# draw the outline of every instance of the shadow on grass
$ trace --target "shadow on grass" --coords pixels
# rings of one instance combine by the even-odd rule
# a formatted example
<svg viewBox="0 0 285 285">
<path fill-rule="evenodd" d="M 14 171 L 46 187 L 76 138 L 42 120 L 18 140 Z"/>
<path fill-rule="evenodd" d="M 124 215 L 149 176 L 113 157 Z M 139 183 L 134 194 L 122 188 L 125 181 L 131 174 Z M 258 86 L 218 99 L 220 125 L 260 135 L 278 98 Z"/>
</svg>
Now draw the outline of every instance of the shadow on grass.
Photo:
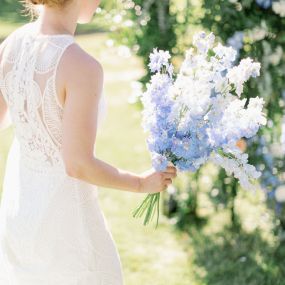
<svg viewBox="0 0 285 285">
<path fill-rule="evenodd" d="M 234 232 L 229 228 L 224 228 L 223 232 L 215 233 L 206 233 L 194 227 L 189 230 L 191 247 L 193 250 L 193 261 L 197 268 L 194 272 L 196 279 L 204 283 L 200 284 L 219 285 L 285 285 L 285 244 L 276 245 L 272 245 L 263 239 L 259 230 L 249 233 L 242 230 L 238 232 Z"/>
</svg>

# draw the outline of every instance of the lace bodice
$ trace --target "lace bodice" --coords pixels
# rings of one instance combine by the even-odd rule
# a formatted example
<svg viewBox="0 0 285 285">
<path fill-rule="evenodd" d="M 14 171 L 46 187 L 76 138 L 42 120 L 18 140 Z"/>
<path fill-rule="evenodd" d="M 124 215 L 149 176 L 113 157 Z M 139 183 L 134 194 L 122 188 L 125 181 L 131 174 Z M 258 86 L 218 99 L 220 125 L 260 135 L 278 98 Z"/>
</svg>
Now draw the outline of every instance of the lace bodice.
<svg viewBox="0 0 285 285">
<path fill-rule="evenodd" d="M 25 158 L 25 163 L 32 165 L 36 169 L 40 169 L 45 166 L 63 168 L 63 163 L 60 151 L 62 140 L 62 127 L 63 107 L 59 102 L 56 90 L 56 72 L 62 56 L 67 47 L 75 42 L 74 37 L 66 34 L 54 35 L 41 35 L 37 32 L 37 28 L 36 22 L 31 22 L 18 29 L 6 38 L 2 58 L 0 58 L 0 90 L 9 108 L 10 116 L 15 128 L 15 134 L 19 142 L 21 157 Z M 103 96 L 101 96 L 98 118 L 98 125 L 106 113 L 106 103 Z"/>
</svg>

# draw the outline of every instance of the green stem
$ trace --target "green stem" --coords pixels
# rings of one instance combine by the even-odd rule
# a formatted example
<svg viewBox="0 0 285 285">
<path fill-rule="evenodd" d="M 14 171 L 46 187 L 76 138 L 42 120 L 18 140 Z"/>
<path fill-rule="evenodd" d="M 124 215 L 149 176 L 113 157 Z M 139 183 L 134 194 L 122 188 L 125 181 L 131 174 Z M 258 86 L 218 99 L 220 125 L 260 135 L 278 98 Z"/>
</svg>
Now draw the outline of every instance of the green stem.
<svg viewBox="0 0 285 285">
<path fill-rule="evenodd" d="M 136 217 L 141 217 L 145 212 L 144 225 L 147 225 L 153 218 L 156 212 L 157 214 L 156 227 L 154 228 L 157 228 L 159 219 L 159 209 L 160 203 L 159 205 L 160 197 L 160 193 L 156 193 L 152 194 L 148 194 L 141 204 L 133 213 L 133 217 L 138 218 Z M 157 206 L 157 210 L 156 208 Z"/>
<path fill-rule="evenodd" d="M 141 216 L 143 215 L 146 210 L 147 212 L 147 208 L 148 210 L 151 206 L 152 197 L 150 195 L 149 198 L 147 202 L 145 203 L 145 207 L 143 207 L 139 216 L 139 217 L 143 217 Z"/>
<path fill-rule="evenodd" d="M 155 227 L 156 229 L 158 225 L 160 210 L 159 212 L 160 204 L 160 193 L 158 194 L 157 209 L 157 216 L 156 227 Z"/>
<path fill-rule="evenodd" d="M 150 220 L 151 221 L 152 220 L 154 215 L 156 211 L 157 202 L 159 197 L 159 193 L 157 193 L 156 192 L 155 197 L 152 204 L 152 214 Z"/>
<path fill-rule="evenodd" d="M 155 195 L 151 194 L 151 199 L 149 207 L 148 207 L 144 222 L 144 226 L 145 225 L 149 222 L 153 207 L 153 200 L 155 199 Z"/>
<path fill-rule="evenodd" d="M 150 195 L 149 193 L 138 208 L 134 210 L 133 214 L 133 218 L 134 217 L 139 213 L 142 208 L 145 208 L 148 203 L 149 197 L 150 199 Z"/>
</svg>

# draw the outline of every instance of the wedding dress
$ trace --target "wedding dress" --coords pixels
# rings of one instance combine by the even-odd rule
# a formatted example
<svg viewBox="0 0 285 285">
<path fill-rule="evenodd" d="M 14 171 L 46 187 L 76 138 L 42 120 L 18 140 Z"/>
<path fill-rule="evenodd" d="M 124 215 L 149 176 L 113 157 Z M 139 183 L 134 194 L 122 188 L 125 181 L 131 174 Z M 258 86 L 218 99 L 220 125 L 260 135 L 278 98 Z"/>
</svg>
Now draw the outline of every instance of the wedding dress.
<svg viewBox="0 0 285 285">
<path fill-rule="evenodd" d="M 62 138 L 62 125 L 63 107 L 59 102 L 56 92 L 56 73 L 60 60 L 69 45 L 76 44 L 73 36 L 68 34 L 44 35 L 39 33 L 37 21 L 33 21 L 20 27 L 6 38 L 3 56 L 0 62 L 0 90 L 9 108 L 10 117 L 15 127 L 15 135 L 7 160 L 0 211 L 0 285 L 123 285 L 121 261 L 113 237 L 99 204 L 97 186 L 69 176 L 66 173 L 60 151 Z M 98 117 L 98 127 L 106 116 L 106 101 L 101 93 Z"/>
</svg>

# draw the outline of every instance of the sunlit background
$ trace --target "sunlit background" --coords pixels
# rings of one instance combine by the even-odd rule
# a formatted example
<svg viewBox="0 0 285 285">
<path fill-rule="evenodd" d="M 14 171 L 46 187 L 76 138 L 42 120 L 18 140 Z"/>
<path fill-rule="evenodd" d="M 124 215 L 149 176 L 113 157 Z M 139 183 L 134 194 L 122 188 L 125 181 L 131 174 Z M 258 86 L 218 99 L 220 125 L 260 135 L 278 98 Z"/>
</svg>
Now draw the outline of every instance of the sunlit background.
<svg viewBox="0 0 285 285">
<path fill-rule="evenodd" d="M 97 136 L 96 151 L 98 157 L 115 166 L 138 173 L 151 168 L 151 161 L 141 123 L 142 104 L 139 97 L 150 77 L 147 68 L 149 54 L 155 46 L 171 51 L 173 63 L 178 70 L 185 51 L 190 46 L 193 33 L 198 30 L 213 31 L 219 41 L 238 50 L 239 59 L 249 56 L 261 63 L 261 76 L 248 82 L 243 96 L 248 98 L 258 96 L 263 97 L 266 103 L 267 126 L 261 129 L 255 139 L 239 141 L 240 146 L 250 154 L 250 160 L 262 173 L 259 192 L 253 193 L 241 189 L 235 179 L 227 176 L 224 171 L 212 165 L 207 165 L 195 173 L 180 173 L 164 194 L 161 204 L 164 214 L 160 219 L 160 225 L 156 231 L 152 225 L 144 227 L 141 220 L 133 219 L 131 213 L 144 196 L 111 189 L 100 188 L 100 202 L 108 220 L 121 257 L 126 285 L 285 285 L 285 184 L 284 180 L 285 126 L 284 112 L 285 104 L 285 0 L 143 0 L 128 1 L 116 0 L 104 0 L 98 10 L 91 24 L 77 26 L 76 40 L 83 48 L 101 62 L 105 70 L 105 94 L 108 106 L 107 117 Z M 0 0 L 0 42 L 12 31 L 30 20 L 23 12 L 22 4 L 14 0 Z M 14 133 L 13 126 L 0 132 L 0 187 L 3 180 L 5 162 Z"/>
</svg>

